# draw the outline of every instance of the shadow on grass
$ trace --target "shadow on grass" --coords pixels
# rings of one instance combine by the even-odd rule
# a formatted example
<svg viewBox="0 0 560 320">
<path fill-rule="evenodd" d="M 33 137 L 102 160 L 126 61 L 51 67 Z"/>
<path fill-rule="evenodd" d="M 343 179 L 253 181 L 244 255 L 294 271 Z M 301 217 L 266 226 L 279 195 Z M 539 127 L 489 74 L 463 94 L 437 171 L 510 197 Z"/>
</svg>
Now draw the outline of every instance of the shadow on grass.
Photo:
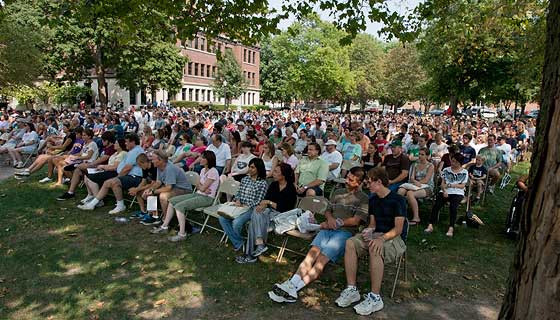
<svg viewBox="0 0 560 320">
<path fill-rule="evenodd" d="M 234 317 L 242 319 L 284 319 L 337 317 L 342 319 L 355 318 L 354 311 L 335 308 L 334 301 L 345 284 L 343 266 L 329 266 L 325 275 L 320 281 L 304 289 L 299 304 L 285 306 L 271 303 L 265 295 L 273 283 L 285 280 L 302 259 L 289 254 L 289 264 L 276 264 L 270 258 L 258 264 L 239 265 L 234 262 L 234 253 L 228 248 L 218 247 L 219 236 L 214 233 L 191 236 L 186 243 L 170 243 L 163 237 L 149 234 L 149 228 L 134 223 L 116 224 L 107 213 L 109 207 L 90 212 L 75 210 L 77 200 L 58 203 L 55 199 L 64 189 L 53 189 L 31 182 L 20 183 L 9 179 L 0 186 L 0 214 L 0 319 L 156 319 L 160 318 L 183 319 L 222 319 Z M 395 300 L 389 298 L 394 266 L 389 266 L 383 289 L 386 307 L 376 318 L 441 319 L 495 318 L 496 305 L 501 299 L 514 244 L 500 234 L 512 194 L 508 191 L 501 191 L 489 199 L 486 207 L 475 209 L 488 225 L 478 230 L 459 229 L 454 239 L 446 239 L 444 227 L 438 227 L 434 235 L 424 236 L 421 226 L 411 229 L 409 240 L 409 282 L 398 284 Z M 367 276 L 360 275 L 360 289 L 368 288 Z M 305 248 L 308 243 L 295 241 L 296 247 Z M 422 213 L 430 212 L 428 207 L 422 207 Z M 442 221 L 446 220 L 446 213 L 442 213 Z"/>
</svg>

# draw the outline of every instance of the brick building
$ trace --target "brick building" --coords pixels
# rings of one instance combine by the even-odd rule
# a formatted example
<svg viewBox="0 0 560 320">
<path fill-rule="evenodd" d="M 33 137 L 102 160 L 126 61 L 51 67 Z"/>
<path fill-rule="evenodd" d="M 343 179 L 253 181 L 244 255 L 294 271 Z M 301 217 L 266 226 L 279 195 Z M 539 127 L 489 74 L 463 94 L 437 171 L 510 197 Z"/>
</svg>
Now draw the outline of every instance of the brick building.
<svg viewBox="0 0 560 320">
<path fill-rule="evenodd" d="M 224 104 L 224 98 L 220 99 L 214 95 L 213 84 L 217 66 L 216 51 L 231 50 L 243 70 L 243 74 L 248 84 L 247 92 L 230 101 L 231 105 L 238 106 L 245 106 L 259 104 L 260 98 L 260 48 L 255 46 L 246 46 L 234 41 L 221 37 L 209 42 L 204 35 L 200 34 L 192 40 L 178 41 L 177 46 L 181 47 L 181 53 L 189 58 L 189 62 L 185 65 L 183 74 L 182 87 L 177 93 L 171 94 L 161 89 L 153 96 L 144 92 L 131 92 L 118 86 L 113 75 L 107 74 L 107 90 L 109 102 L 116 103 L 119 99 L 123 100 L 126 107 L 133 105 L 143 105 L 155 98 L 156 102 L 169 100 L 196 101 L 203 103 Z M 95 96 L 97 92 L 97 84 L 95 80 L 91 85 Z"/>
</svg>

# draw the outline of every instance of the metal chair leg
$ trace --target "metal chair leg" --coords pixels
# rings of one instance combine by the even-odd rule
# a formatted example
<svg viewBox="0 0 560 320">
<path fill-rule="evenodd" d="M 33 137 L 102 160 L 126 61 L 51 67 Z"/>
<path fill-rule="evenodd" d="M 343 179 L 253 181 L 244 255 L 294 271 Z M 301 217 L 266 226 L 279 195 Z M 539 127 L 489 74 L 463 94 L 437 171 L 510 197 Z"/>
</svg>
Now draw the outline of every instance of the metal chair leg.
<svg viewBox="0 0 560 320">
<path fill-rule="evenodd" d="M 393 298 L 397 283 L 400 270 L 401 263 L 403 259 L 403 254 L 399 259 L 397 266 L 397 269 L 393 285 L 392 291 L 390 297 Z"/>
<path fill-rule="evenodd" d="M 277 263 L 280 263 L 281 261 L 286 248 L 288 240 L 288 239 L 287 235 L 283 240 L 279 251 L 278 256 L 276 260 Z"/>
<path fill-rule="evenodd" d="M 207 225 L 208 221 L 210 216 L 208 215 L 206 215 L 206 217 L 201 228 L 200 234 L 202 234 Z"/>
</svg>

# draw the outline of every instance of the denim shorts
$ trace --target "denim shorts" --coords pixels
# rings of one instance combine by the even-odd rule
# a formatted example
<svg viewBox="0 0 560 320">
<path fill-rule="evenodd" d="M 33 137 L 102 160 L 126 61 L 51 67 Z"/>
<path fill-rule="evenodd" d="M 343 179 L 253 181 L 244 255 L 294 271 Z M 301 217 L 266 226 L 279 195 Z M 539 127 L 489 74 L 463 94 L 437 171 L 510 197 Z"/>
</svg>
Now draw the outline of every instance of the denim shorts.
<svg viewBox="0 0 560 320">
<path fill-rule="evenodd" d="M 344 256 L 346 240 L 353 236 L 349 231 L 341 230 L 321 230 L 315 237 L 310 245 L 319 247 L 322 254 L 326 256 L 331 260 L 329 261 L 335 262 L 339 259 Z"/>
</svg>

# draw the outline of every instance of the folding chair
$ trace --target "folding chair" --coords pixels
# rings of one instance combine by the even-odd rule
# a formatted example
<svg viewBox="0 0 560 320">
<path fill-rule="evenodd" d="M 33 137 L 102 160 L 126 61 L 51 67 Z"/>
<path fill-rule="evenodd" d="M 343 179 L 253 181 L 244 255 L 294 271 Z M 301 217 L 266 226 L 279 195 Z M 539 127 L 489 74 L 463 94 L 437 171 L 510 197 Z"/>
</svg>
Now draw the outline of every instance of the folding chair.
<svg viewBox="0 0 560 320">
<path fill-rule="evenodd" d="M 24 169 L 26 166 L 27 168 L 27 166 L 29 162 L 33 157 L 37 156 L 39 151 L 43 146 L 46 142 L 45 140 L 41 140 L 34 150 L 31 153 L 27 154 L 27 155 L 23 164 Z"/>
<path fill-rule="evenodd" d="M 322 197 L 303 197 L 299 203 L 297 207 L 305 211 L 308 210 L 316 214 L 324 214 L 329 204 L 329 202 L 326 198 Z M 280 250 L 276 260 L 277 263 L 281 261 L 285 251 L 289 251 L 301 255 L 301 253 L 297 251 L 293 250 L 287 248 L 287 245 L 289 237 L 294 237 L 302 239 L 311 240 L 313 239 L 316 233 L 302 233 L 295 229 L 285 233 L 285 236 L 280 247 Z"/>
<path fill-rule="evenodd" d="M 187 182 L 192 186 L 193 193 L 194 192 L 196 191 L 196 186 L 199 182 L 200 181 L 200 177 L 198 173 L 194 171 L 189 171 L 185 172 L 187 178 Z"/>
<path fill-rule="evenodd" d="M 220 217 L 217 212 L 221 204 L 220 198 L 222 193 L 226 195 L 230 195 L 232 196 L 236 194 L 240 186 L 240 182 L 236 181 L 232 179 L 227 179 L 221 183 L 218 189 L 216 196 L 212 205 L 208 207 L 202 208 L 202 212 L 206 215 L 206 217 L 202 225 L 200 233 L 202 233 L 206 227 L 210 228 L 217 231 L 224 233 L 224 234 L 220 242 L 224 241 L 225 236 L 226 237 L 225 233 L 221 229 L 208 225 L 208 221 L 210 217 L 218 218 Z"/>
<path fill-rule="evenodd" d="M 393 298 L 396 287 L 401 266 L 404 262 L 404 282 L 407 282 L 407 249 L 405 249 L 405 251 L 398 259 L 396 263 L 396 272 L 390 297 Z M 409 225 L 408 220 L 406 217 L 405 220 L 402 233 L 400 235 L 405 244 L 407 243 L 407 239 L 409 231 Z"/>
</svg>

